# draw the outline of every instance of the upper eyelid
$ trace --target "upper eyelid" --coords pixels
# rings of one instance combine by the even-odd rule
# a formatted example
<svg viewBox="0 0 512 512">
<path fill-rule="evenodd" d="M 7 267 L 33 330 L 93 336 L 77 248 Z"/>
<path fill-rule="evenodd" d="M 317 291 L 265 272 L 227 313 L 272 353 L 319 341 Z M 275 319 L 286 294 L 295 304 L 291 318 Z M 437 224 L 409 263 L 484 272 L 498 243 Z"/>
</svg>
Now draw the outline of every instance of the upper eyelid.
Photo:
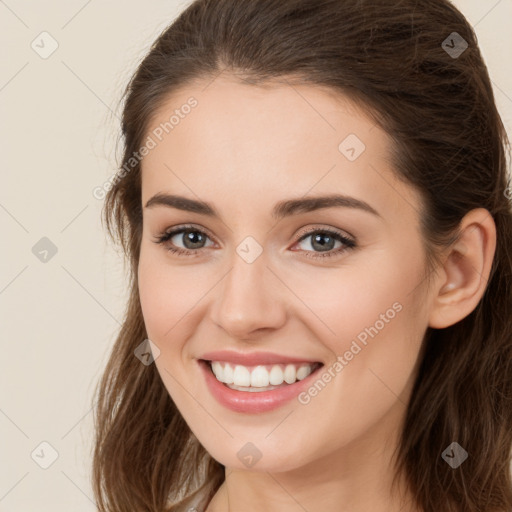
<svg viewBox="0 0 512 512">
<path fill-rule="evenodd" d="M 310 227 L 299 230 L 298 235 L 298 240 L 302 239 L 302 237 L 311 235 L 316 232 L 323 232 L 332 233 L 349 239 L 356 242 L 357 238 L 345 230 L 339 228 L 329 227 L 316 226 L 318 227 Z"/>
<path fill-rule="evenodd" d="M 185 231 L 195 231 L 200 232 L 205 235 L 210 239 L 215 240 L 215 237 L 205 228 L 193 226 L 186 225 L 182 226 L 179 225 L 176 227 L 165 229 L 162 233 L 162 235 L 171 234 L 171 237 L 178 235 Z"/>
</svg>

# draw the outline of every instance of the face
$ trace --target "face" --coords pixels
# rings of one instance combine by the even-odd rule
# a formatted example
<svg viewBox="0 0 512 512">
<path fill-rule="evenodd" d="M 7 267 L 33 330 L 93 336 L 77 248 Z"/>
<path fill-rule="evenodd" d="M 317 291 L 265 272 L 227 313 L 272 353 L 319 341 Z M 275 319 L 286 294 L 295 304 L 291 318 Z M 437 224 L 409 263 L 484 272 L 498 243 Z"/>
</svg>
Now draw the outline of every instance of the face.
<svg viewBox="0 0 512 512">
<path fill-rule="evenodd" d="M 343 95 L 311 85 L 257 87 L 224 75 L 211 82 L 198 83 L 172 95 L 152 119 L 147 135 L 154 143 L 142 161 L 143 232 L 138 273 L 141 306 L 149 338 L 158 349 L 155 363 L 167 390 L 196 437 L 216 460 L 231 468 L 276 471 L 295 470 L 320 463 L 368 443 L 380 446 L 398 429 L 412 383 L 420 345 L 428 323 L 429 299 L 424 281 L 425 257 L 418 224 L 419 194 L 395 177 L 389 162 L 390 139 Z M 222 383 L 213 375 L 208 359 L 212 361 Z M 174 201 L 168 196 L 180 196 L 184 200 Z"/>
</svg>

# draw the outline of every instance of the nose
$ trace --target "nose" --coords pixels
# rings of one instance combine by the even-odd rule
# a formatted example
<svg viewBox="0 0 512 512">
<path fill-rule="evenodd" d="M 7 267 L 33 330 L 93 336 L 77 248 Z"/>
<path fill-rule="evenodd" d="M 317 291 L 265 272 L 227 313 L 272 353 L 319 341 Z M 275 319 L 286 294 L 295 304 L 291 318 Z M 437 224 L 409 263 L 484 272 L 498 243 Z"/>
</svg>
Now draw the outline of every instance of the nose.
<svg viewBox="0 0 512 512">
<path fill-rule="evenodd" d="M 280 328 L 286 322 L 286 299 L 282 284 L 273 271 L 268 268 L 266 260 L 262 254 L 253 263 L 248 263 L 235 253 L 231 269 L 217 288 L 215 298 L 211 310 L 211 317 L 214 323 L 227 332 L 232 339 L 245 340 L 253 339 L 264 333 Z"/>
</svg>

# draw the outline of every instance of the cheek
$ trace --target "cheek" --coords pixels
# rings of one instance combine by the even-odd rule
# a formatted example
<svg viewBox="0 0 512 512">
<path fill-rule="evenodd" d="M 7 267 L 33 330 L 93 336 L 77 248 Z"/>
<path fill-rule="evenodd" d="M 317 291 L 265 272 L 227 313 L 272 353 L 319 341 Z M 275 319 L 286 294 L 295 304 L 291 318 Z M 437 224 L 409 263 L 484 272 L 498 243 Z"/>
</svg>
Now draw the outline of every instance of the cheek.
<svg viewBox="0 0 512 512">
<path fill-rule="evenodd" d="M 185 297 L 184 291 L 194 289 L 187 277 L 187 272 L 181 272 L 179 268 L 171 268 L 165 258 L 165 251 L 156 251 L 152 248 L 146 250 L 142 245 L 138 270 L 138 283 L 141 308 L 148 337 L 158 348 L 161 354 L 155 359 L 155 364 L 166 388 L 172 398 L 181 411 L 186 411 L 190 406 L 188 394 L 184 393 L 180 382 L 184 382 L 186 375 L 183 368 L 183 350 L 190 335 L 190 326 L 187 315 L 191 310 L 190 297 Z"/>
<path fill-rule="evenodd" d="M 345 295 L 335 306 L 343 312 L 336 317 L 333 313 L 330 322 L 336 332 L 336 338 L 330 338 L 329 347 L 334 353 L 332 362 L 326 368 L 323 373 L 300 398 L 304 418 L 319 418 L 314 421 L 320 433 L 318 438 L 329 440 L 324 447 L 326 454 L 336 446 L 341 446 L 359 437 L 364 432 L 383 421 L 393 408 L 398 413 L 404 409 L 413 380 L 413 376 L 424 331 L 419 322 L 419 313 L 409 288 L 403 287 L 400 293 L 395 287 L 396 294 L 389 295 L 385 290 L 375 291 L 367 297 Z M 288 443 L 300 445 L 300 436 L 289 433 Z"/>
<path fill-rule="evenodd" d="M 141 307 L 147 332 L 150 339 L 155 339 L 161 337 L 156 335 L 162 330 L 166 311 L 172 311 L 168 302 L 170 295 L 164 297 L 162 291 L 163 287 L 161 282 L 158 278 L 157 267 L 149 262 L 147 258 L 143 258 L 142 252 L 138 270 L 138 284 Z"/>
<path fill-rule="evenodd" d="M 340 363 L 331 371 L 336 377 L 332 389 L 355 407 L 364 409 L 364 403 L 387 404 L 386 397 L 392 401 L 406 388 L 415 364 L 426 327 L 421 297 L 422 266 L 420 257 L 411 257 L 402 262 L 399 252 L 373 254 L 372 261 L 340 269 L 339 273 L 332 269 L 324 274 L 317 273 L 313 287 L 310 280 L 294 278 L 297 294 L 306 297 L 317 318 L 321 319 L 316 335 L 332 352 L 332 365 L 337 359 Z"/>
<path fill-rule="evenodd" d="M 408 389 L 426 327 L 421 304 L 421 287 L 415 288 L 421 281 L 421 269 L 417 260 L 409 263 L 386 268 L 383 264 L 379 269 L 382 273 L 374 272 L 362 277 L 363 286 L 357 287 L 352 295 L 344 297 L 343 303 L 349 313 L 341 313 L 337 325 L 342 335 L 340 342 L 336 346 L 336 353 L 343 357 L 343 377 L 339 383 L 344 382 L 344 391 L 348 396 L 361 397 L 362 401 L 371 404 L 390 404 L 399 396 L 406 393 Z M 352 404 L 357 408 L 363 406 L 356 401 Z"/>
<path fill-rule="evenodd" d="M 293 284 L 289 302 L 302 319 L 321 341 L 338 355 L 349 349 L 352 340 L 358 337 L 363 343 L 378 331 L 380 337 L 385 332 L 389 332 L 391 324 L 400 324 L 405 317 L 418 316 L 417 299 L 413 291 L 421 281 L 421 258 L 410 256 L 404 259 L 400 249 L 393 251 L 376 250 L 363 253 L 340 264 L 339 268 L 311 268 L 306 272 L 300 268 L 292 266 L 280 268 L 279 272 L 284 282 Z"/>
<path fill-rule="evenodd" d="M 216 273 L 210 269 L 191 264 L 181 266 L 171 263 L 165 250 L 159 247 L 156 251 L 153 247 L 146 247 L 142 244 L 138 270 L 138 284 L 141 307 L 148 337 L 157 343 L 163 351 L 176 350 L 181 347 L 181 340 L 186 340 L 192 333 L 194 328 L 197 324 L 198 315 L 202 314 L 206 294 L 218 278 Z"/>
<path fill-rule="evenodd" d="M 157 342 L 162 340 L 166 333 L 178 321 L 180 289 L 182 285 L 178 272 L 171 272 L 161 260 L 163 256 L 151 249 L 146 248 L 142 243 L 138 271 L 138 284 L 141 307 L 148 336 Z"/>
</svg>

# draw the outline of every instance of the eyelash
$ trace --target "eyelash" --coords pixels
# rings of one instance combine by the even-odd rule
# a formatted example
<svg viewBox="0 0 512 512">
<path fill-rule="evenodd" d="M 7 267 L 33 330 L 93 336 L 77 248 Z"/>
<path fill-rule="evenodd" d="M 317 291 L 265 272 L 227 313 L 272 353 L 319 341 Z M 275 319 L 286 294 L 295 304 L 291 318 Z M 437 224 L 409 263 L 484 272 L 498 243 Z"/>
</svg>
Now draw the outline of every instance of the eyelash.
<svg viewBox="0 0 512 512">
<path fill-rule="evenodd" d="M 306 257 L 316 259 L 320 258 L 333 257 L 337 256 L 346 251 L 356 247 L 356 242 L 337 231 L 332 229 L 317 229 L 301 232 L 294 244 L 295 245 L 310 236 L 317 233 L 326 234 L 343 243 L 344 247 L 329 251 L 322 252 L 306 251 Z M 192 226 L 184 225 L 170 231 L 165 231 L 157 236 L 154 242 L 158 244 L 164 244 L 176 235 L 187 231 L 200 233 L 209 238 L 208 234 L 203 231 Z M 182 256 L 188 256 L 195 257 L 202 248 L 191 250 L 184 249 L 177 247 L 168 246 L 167 250 L 175 254 Z M 311 253 L 315 254 L 313 257 Z"/>
</svg>

